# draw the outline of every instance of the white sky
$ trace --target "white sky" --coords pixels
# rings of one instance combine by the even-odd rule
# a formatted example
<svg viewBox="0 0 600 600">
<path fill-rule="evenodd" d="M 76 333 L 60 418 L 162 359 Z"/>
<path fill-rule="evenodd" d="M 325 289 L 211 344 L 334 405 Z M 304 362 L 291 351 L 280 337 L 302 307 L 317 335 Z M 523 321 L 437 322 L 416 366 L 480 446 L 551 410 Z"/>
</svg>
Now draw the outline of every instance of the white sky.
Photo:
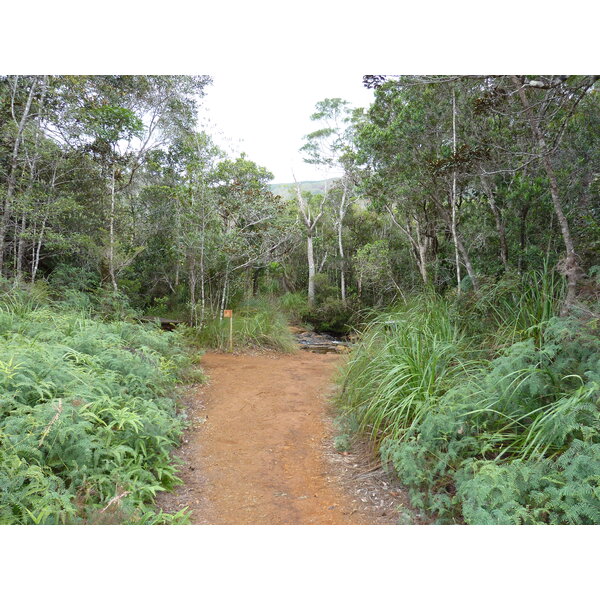
<svg viewBox="0 0 600 600">
<path fill-rule="evenodd" d="M 298 180 L 319 180 L 335 174 L 326 172 L 304 162 L 297 151 L 304 143 L 303 136 L 320 127 L 319 123 L 309 120 L 317 102 L 326 98 L 339 97 L 350 102 L 353 107 L 367 107 L 373 99 L 373 91 L 362 87 L 362 73 L 332 72 L 297 73 L 280 71 L 267 73 L 262 77 L 254 70 L 242 72 L 218 72 L 212 75 L 214 84 L 207 87 L 200 112 L 200 126 L 206 129 L 221 148 L 231 154 L 247 153 L 249 159 L 271 171 L 274 175 L 273 183 L 285 183 L 293 181 L 292 168 Z"/>
</svg>

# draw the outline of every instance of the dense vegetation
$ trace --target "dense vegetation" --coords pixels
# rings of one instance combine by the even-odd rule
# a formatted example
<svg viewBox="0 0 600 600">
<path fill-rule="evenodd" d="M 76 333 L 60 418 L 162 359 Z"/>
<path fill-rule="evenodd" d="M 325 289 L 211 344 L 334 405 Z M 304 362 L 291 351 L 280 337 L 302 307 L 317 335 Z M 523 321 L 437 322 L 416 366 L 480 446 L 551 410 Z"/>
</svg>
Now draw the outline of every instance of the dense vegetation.
<svg viewBox="0 0 600 600">
<path fill-rule="evenodd" d="M 479 524 L 591 524 L 600 522 L 598 463 L 600 444 L 600 352 L 598 319 L 577 315 L 562 318 L 551 315 L 561 300 L 559 291 L 543 285 L 543 281 L 516 282 L 512 288 L 495 286 L 469 308 L 467 321 L 463 302 L 424 296 L 380 314 L 370 323 L 345 370 L 343 396 L 338 400 L 348 415 L 350 430 L 365 432 L 373 438 L 386 464 L 394 469 L 410 491 L 413 505 L 437 517 L 437 522 L 463 522 Z"/>
<path fill-rule="evenodd" d="M 229 330 L 221 311 L 232 308 L 235 347 L 292 350 L 289 320 L 343 335 L 357 328 L 361 338 L 346 367 L 340 404 L 351 430 L 371 435 L 385 460 L 409 486 L 414 504 L 444 522 L 493 523 L 598 523 L 599 385 L 600 117 L 596 76 L 366 76 L 363 83 L 376 91 L 371 107 L 357 109 L 338 97 L 318 102 L 301 153 L 306 161 L 342 175 L 317 182 L 271 185 L 272 174 L 243 155 L 228 157 L 196 123 L 196 108 L 212 82 L 209 77 L 167 76 L 0 76 L 0 272 L 3 300 L 1 320 L 0 522 L 92 522 L 109 505 L 132 523 L 169 519 L 148 508 L 155 492 L 177 482 L 168 454 L 183 426 L 171 400 L 181 370 L 192 363 L 184 344 L 226 349 Z M 182 319 L 190 326 L 170 335 L 132 321 L 142 314 Z"/>
<path fill-rule="evenodd" d="M 158 491 L 172 488 L 179 480 L 169 453 L 179 441 L 184 422 L 176 413 L 173 392 L 185 369 L 194 377 L 190 356 L 179 334 L 162 332 L 154 326 L 114 320 L 104 321 L 98 313 L 73 306 L 73 299 L 53 300 L 38 287 L 33 293 L 6 292 L 0 310 L 0 412 L 0 522 L 4 524 L 101 523 L 119 522 L 154 523 L 181 521 L 186 515 L 165 515 L 152 510 L 149 505 Z"/>
</svg>

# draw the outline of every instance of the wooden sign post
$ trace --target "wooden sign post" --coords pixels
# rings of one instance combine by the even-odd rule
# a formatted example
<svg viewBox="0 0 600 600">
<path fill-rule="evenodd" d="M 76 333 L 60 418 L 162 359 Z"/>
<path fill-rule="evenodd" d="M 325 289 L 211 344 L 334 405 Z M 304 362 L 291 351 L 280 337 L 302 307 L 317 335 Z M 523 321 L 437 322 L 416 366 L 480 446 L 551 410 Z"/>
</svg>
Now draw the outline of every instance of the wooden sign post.
<svg viewBox="0 0 600 600">
<path fill-rule="evenodd" d="M 229 349 L 230 353 L 233 353 L 233 321 L 232 310 L 223 310 L 223 317 L 225 318 L 229 318 Z"/>
</svg>

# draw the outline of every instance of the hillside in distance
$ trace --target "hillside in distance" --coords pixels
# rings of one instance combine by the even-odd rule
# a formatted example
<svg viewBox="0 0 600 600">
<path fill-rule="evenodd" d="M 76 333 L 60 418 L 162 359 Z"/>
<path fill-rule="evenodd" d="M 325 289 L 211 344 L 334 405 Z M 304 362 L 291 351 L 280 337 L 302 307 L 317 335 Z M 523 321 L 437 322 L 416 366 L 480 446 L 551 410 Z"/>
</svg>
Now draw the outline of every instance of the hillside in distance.
<svg viewBox="0 0 600 600">
<path fill-rule="evenodd" d="M 327 181 L 331 187 L 336 178 L 316 181 L 302 181 L 300 184 L 302 191 L 308 191 L 314 194 L 320 194 L 324 193 Z M 284 196 L 295 193 L 295 182 L 289 183 L 280 183 L 270 184 L 270 189 L 273 194 Z"/>
</svg>

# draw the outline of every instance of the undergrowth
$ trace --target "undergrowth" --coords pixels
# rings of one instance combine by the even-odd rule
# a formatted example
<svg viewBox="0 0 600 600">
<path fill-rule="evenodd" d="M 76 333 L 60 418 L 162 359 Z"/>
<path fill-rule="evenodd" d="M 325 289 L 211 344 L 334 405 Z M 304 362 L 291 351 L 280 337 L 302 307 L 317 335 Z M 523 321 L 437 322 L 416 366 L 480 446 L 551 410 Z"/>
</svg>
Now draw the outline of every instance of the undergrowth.
<svg viewBox="0 0 600 600">
<path fill-rule="evenodd" d="M 598 320 L 556 316 L 562 292 L 559 285 L 541 273 L 534 289 L 530 280 L 519 286 L 506 282 L 479 295 L 451 301 L 425 296 L 374 317 L 366 328 L 345 369 L 339 406 L 357 430 L 373 436 L 385 464 L 393 468 L 408 489 L 413 507 L 427 511 L 443 523 L 500 524 L 599 524 L 600 518 L 600 329 Z"/>
<path fill-rule="evenodd" d="M 277 305 L 266 300 L 258 299 L 245 302 L 233 312 L 233 350 L 250 349 L 267 349 L 287 353 L 295 352 L 297 346 L 284 315 Z M 189 339 L 200 346 L 225 351 L 229 349 L 229 318 L 216 318 L 206 322 L 202 328 L 188 330 Z"/>
<path fill-rule="evenodd" d="M 1 524 L 154 523 L 186 522 L 186 514 L 169 515 L 156 511 L 151 505 L 157 492 L 172 489 L 179 481 L 170 453 L 181 437 L 183 421 L 176 413 L 172 392 L 183 370 L 190 368 L 191 358 L 184 345 L 181 334 L 161 332 L 157 327 L 121 321 L 104 322 L 90 317 L 88 311 L 69 307 L 67 302 L 52 305 L 34 294 L 12 293 L 0 297 L 0 520 Z"/>
</svg>

